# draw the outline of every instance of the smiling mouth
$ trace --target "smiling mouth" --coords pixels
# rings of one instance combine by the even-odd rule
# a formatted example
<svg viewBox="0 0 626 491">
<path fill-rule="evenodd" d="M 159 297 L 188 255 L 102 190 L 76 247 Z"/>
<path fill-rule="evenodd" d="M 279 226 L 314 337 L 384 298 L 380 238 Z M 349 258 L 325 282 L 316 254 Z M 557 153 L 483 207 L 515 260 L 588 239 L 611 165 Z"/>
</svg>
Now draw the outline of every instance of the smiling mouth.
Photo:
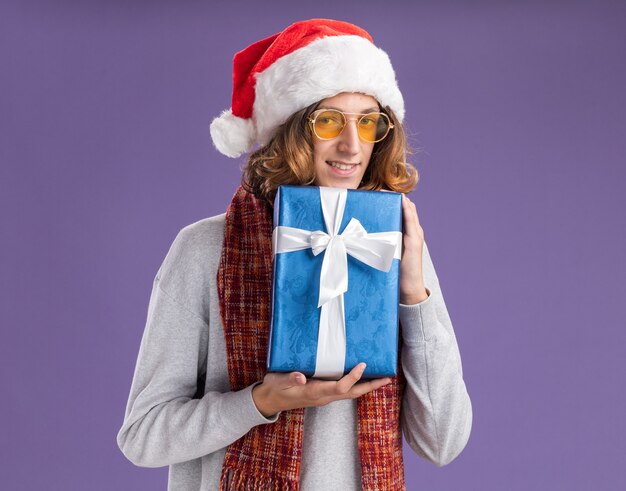
<svg viewBox="0 0 626 491">
<path fill-rule="evenodd" d="M 326 161 L 327 164 L 335 168 L 346 171 L 352 169 L 359 164 L 355 163 L 347 163 L 332 161 Z"/>
</svg>

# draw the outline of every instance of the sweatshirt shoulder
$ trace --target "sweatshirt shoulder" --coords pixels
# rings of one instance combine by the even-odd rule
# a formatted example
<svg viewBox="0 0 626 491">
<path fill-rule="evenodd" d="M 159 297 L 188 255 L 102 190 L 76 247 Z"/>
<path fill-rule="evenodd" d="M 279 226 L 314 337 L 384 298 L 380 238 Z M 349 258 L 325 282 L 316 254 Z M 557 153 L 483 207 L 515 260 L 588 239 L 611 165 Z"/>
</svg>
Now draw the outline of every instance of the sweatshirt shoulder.
<svg viewBox="0 0 626 491">
<path fill-rule="evenodd" d="M 204 255 L 215 250 L 221 250 L 223 239 L 224 224 L 225 214 L 215 216 L 206 218 L 187 225 L 180 229 L 175 238 L 170 249 L 170 253 L 187 254 L 194 254 L 198 253 Z"/>
<path fill-rule="evenodd" d="M 183 247 L 191 249 L 208 249 L 218 247 L 221 251 L 225 221 L 225 213 L 211 217 L 205 218 L 185 226 L 179 231 L 173 244 L 179 243 Z"/>
<path fill-rule="evenodd" d="M 208 287 L 207 282 L 217 270 L 222 248 L 225 214 L 203 219 L 185 226 L 177 233 L 157 274 L 157 279 L 164 290 L 174 294 L 178 292 L 183 295 L 193 293 L 189 290 Z"/>
</svg>

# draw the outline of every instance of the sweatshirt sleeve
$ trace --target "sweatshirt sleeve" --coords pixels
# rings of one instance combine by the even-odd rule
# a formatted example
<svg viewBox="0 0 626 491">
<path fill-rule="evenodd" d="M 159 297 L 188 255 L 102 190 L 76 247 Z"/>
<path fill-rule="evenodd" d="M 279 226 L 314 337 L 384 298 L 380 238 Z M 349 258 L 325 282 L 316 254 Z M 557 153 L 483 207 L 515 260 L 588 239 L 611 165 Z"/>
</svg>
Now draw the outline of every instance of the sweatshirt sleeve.
<svg viewBox="0 0 626 491">
<path fill-rule="evenodd" d="M 435 270 L 425 243 L 423 253 L 423 270 L 425 285 L 429 295 L 427 299 L 415 305 L 400 305 L 400 319 L 403 340 L 402 355 L 402 366 L 407 383 L 403 400 L 401 422 L 405 438 L 415 452 L 438 466 L 447 465 L 459 455 L 468 441 L 472 423 L 472 405 L 463 378 L 461 359 L 457 342 Z"/>
<path fill-rule="evenodd" d="M 237 392 L 208 392 L 198 399 L 198 388 L 206 372 L 208 333 L 207 321 L 164 289 L 162 275 L 180 274 L 188 268 L 189 259 L 184 237 L 179 234 L 154 281 L 148 309 L 148 316 L 139 351 L 123 424 L 117 436 L 118 446 L 127 458 L 136 465 L 146 467 L 158 467 L 192 460 L 227 446 L 245 434 L 255 425 L 274 422 L 278 415 L 268 420 L 257 410 L 251 395 L 252 386 Z"/>
</svg>

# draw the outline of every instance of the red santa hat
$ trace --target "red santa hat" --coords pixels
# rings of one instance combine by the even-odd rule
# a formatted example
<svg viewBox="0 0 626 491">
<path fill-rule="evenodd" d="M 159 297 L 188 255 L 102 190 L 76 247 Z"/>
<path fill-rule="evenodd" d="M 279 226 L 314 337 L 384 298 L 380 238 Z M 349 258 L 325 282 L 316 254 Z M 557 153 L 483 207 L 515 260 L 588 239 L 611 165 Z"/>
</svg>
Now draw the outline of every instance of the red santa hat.
<svg viewBox="0 0 626 491">
<path fill-rule="evenodd" d="M 253 44 L 236 54 L 233 63 L 233 84 L 232 107 L 213 120 L 210 130 L 214 144 L 221 153 L 229 157 L 237 157 L 249 151 L 255 144 L 263 146 L 271 140 L 277 128 L 294 113 L 316 102 L 343 92 L 358 92 L 373 96 L 384 106 L 389 106 L 401 122 L 404 116 L 404 103 L 388 55 L 374 44 L 370 35 L 358 26 L 346 22 L 324 19 L 313 19 L 294 23 L 283 31 Z"/>
</svg>

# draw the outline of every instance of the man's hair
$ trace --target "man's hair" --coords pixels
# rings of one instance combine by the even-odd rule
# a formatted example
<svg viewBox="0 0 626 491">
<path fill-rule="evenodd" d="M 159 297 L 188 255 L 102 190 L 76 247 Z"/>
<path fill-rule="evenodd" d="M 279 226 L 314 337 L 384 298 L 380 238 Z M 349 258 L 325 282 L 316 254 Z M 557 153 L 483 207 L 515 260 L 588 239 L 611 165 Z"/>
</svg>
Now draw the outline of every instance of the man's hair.
<svg viewBox="0 0 626 491">
<path fill-rule="evenodd" d="M 313 137 L 308 120 L 319 104 L 318 102 L 293 114 L 287 121 L 278 128 L 277 133 L 269 143 L 251 154 L 243 170 L 242 186 L 256 197 L 273 203 L 279 185 L 312 185 L 316 179 L 313 155 Z M 375 144 L 368 166 L 358 189 L 369 190 L 386 190 L 407 193 L 414 189 L 419 179 L 418 171 L 410 164 L 406 162 L 406 156 L 410 151 L 407 145 L 404 129 L 390 108 L 386 107 L 383 111 L 389 116 L 394 127 L 384 140 Z"/>
</svg>

